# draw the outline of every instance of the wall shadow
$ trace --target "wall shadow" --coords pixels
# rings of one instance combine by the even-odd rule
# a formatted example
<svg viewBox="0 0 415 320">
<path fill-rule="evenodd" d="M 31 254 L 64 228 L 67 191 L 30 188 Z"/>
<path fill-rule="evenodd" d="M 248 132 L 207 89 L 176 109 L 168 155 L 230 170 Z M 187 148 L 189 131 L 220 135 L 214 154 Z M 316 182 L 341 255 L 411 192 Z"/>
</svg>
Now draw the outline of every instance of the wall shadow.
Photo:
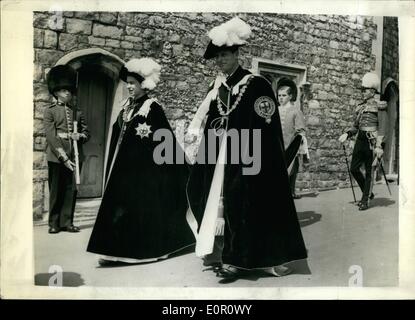
<svg viewBox="0 0 415 320">
<path fill-rule="evenodd" d="M 77 226 L 81 229 L 81 230 L 91 228 L 93 227 L 95 223 L 92 223 L 88 224 L 83 224 Z"/>
<path fill-rule="evenodd" d="M 303 212 L 297 212 L 297 216 L 300 224 L 300 227 L 305 227 L 309 225 L 313 224 L 320 221 L 322 216 L 322 215 L 317 213 L 314 211 L 305 211 Z"/>
<path fill-rule="evenodd" d="M 396 201 L 389 198 L 377 198 L 375 197 L 374 199 L 370 201 L 370 207 L 387 207 L 396 203 Z"/>
<path fill-rule="evenodd" d="M 82 278 L 80 274 L 73 272 L 63 272 L 62 275 L 62 287 L 79 287 L 85 285 L 84 279 Z M 40 273 L 35 275 L 35 285 L 42 286 L 49 286 L 49 281 L 52 277 L 56 277 L 56 273 Z M 55 283 L 55 282 L 52 278 L 52 282 Z"/>
<path fill-rule="evenodd" d="M 294 261 L 286 264 L 284 265 L 292 269 L 294 271 L 290 274 L 296 274 L 307 275 L 311 274 L 311 271 L 308 264 L 307 259 L 304 259 L 300 260 Z"/>
<path fill-rule="evenodd" d="M 319 193 L 317 192 L 312 192 L 303 194 L 299 193 L 300 196 L 301 194 L 301 198 L 315 198 L 319 196 Z"/>
</svg>

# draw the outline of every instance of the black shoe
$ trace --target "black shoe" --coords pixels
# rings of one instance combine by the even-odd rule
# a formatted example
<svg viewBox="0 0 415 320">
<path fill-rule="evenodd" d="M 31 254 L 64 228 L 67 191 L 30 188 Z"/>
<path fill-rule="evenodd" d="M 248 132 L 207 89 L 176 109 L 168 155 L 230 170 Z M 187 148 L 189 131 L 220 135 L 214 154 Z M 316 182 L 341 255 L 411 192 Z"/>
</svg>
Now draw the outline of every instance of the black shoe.
<svg viewBox="0 0 415 320">
<path fill-rule="evenodd" d="M 293 199 L 301 199 L 301 195 L 294 194 L 292 195 Z"/>
<path fill-rule="evenodd" d="M 80 228 L 73 225 L 63 228 L 62 229 L 62 230 L 67 232 L 74 233 L 80 232 Z"/>
<path fill-rule="evenodd" d="M 237 268 L 230 266 L 226 267 L 222 267 L 217 273 L 217 277 L 223 278 L 218 282 L 224 284 L 233 282 L 239 279 L 243 275 L 243 271 Z"/>
<path fill-rule="evenodd" d="M 367 210 L 369 207 L 367 202 L 361 202 L 359 205 L 359 210 L 362 211 Z"/>
<path fill-rule="evenodd" d="M 60 232 L 60 229 L 55 227 L 50 227 L 48 233 L 51 234 L 55 234 Z"/>
<path fill-rule="evenodd" d="M 234 278 L 238 278 L 242 275 L 243 271 L 240 269 L 231 266 L 227 266 L 225 267 L 221 267 L 216 276 L 220 277 L 221 278 L 229 278 L 227 279 Z"/>
</svg>

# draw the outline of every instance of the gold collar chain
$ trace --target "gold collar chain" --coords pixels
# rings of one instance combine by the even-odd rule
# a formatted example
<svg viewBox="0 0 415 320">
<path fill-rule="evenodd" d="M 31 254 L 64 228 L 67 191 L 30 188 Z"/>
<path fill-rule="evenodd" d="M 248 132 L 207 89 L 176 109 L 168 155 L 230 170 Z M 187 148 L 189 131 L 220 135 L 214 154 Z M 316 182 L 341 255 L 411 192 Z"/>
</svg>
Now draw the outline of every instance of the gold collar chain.
<svg viewBox="0 0 415 320">
<path fill-rule="evenodd" d="M 128 116 L 132 109 L 134 109 L 135 106 L 134 101 L 133 102 L 129 104 L 129 105 L 124 108 L 123 116 L 122 117 L 124 122 L 128 122 L 132 120 L 132 116 L 129 120 L 128 117 Z"/>
<path fill-rule="evenodd" d="M 231 112 L 235 110 L 239 103 L 243 95 L 244 94 L 249 83 L 253 77 L 252 75 L 251 77 L 249 77 L 247 81 L 243 86 L 239 92 L 239 93 L 235 101 L 231 107 L 225 111 L 222 107 L 222 104 L 219 97 L 219 93 L 217 96 L 217 105 L 219 113 L 222 117 L 228 116 Z M 232 90 L 232 88 L 229 89 Z"/>
</svg>

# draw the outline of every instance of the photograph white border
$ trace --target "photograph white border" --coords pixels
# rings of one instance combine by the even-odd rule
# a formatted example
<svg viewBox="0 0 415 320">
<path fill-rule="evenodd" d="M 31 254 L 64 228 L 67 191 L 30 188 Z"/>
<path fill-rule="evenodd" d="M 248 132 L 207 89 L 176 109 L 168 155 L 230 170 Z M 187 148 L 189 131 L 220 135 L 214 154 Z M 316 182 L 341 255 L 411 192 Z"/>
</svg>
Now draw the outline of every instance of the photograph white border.
<svg viewBox="0 0 415 320">
<path fill-rule="evenodd" d="M 217 1 L 192 0 L 183 1 L 70 1 L 1 1 L 1 193 L 1 298 L 26 299 L 406 299 L 415 297 L 415 249 L 415 204 L 414 200 L 415 152 L 413 140 L 415 136 L 415 63 L 415 45 L 412 38 L 415 33 L 415 3 L 411 1 L 256 1 L 249 0 Z M 400 65 L 399 70 L 400 110 L 400 149 L 399 222 L 399 287 L 385 288 L 365 288 L 326 287 L 288 288 L 126 288 L 81 287 L 77 288 L 52 288 L 34 285 L 33 222 L 32 193 L 33 157 L 33 107 L 33 71 L 34 51 L 33 46 L 33 11 L 109 11 L 226 12 L 253 12 L 354 15 L 387 16 L 399 16 Z"/>
</svg>

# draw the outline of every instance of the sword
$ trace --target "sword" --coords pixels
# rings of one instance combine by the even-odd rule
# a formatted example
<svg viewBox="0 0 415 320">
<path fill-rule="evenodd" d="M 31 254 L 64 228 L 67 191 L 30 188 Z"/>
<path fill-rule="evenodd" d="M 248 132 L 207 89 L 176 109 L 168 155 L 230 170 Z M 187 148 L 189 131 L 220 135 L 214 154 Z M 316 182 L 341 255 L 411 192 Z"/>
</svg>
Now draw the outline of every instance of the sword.
<svg viewBox="0 0 415 320">
<path fill-rule="evenodd" d="M 80 174 L 79 157 L 78 144 L 76 140 L 73 140 L 74 153 L 75 163 L 75 178 L 76 186 L 80 185 Z M 76 118 L 74 118 L 73 123 L 73 133 L 78 133 L 77 127 L 78 123 L 76 120 Z M 75 113 L 76 113 L 76 110 L 74 106 Z"/>
<path fill-rule="evenodd" d="M 80 184 L 80 172 L 79 157 L 78 144 L 77 140 L 73 140 L 74 155 L 75 161 L 75 183 L 77 191 Z M 78 107 L 74 106 L 73 107 L 73 132 L 74 134 L 78 133 L 77 109 L 77 108 Z M 78 72 L 76 72 L 76 88 L 78 88 Z"/>
<path fill-rule="evenodd" d="M 386 177 L 386 176 L 382 162 L 383 161 L 379 161 L 379 163 L 383 176 L 385 180 L 388 191 L 390 195 L 391 197 L 392 195 L 388 181 Z"/>
<path fill-rule="evenodd" d="M 368 203 L 370 202 L 370 196 L 372 195 L 373 191 L 373 187 L 375 179 L 375 174 L 379 161 L 379 160 L 373 152 L 373 160 L 371 168 L 371 179 L 370 183 Z"/>
<path fill-rule="evenodd" d="M 372 134 L 371 132 L 366 132 L 366 136 L 368 140 L 370 148 L 372 152 L 373 159 L 371 167 L 371 178 L 368 199 L 368 204 L 370 201 L 370 196 L 371 196 L 373 192 L 373 188 L 375 180 L 375 173 L 380 162 L 380 158 L 378 158 L 375 152 L 376 140 L 376 139 Z"/>
<path fill-rule="evenodd" d="M 392 196 L 389 184 L 387 179 L 386 176 L 382 162 L 382 159 L 377 157 L 375 154 L 374 149 L 375 151 L 375 144 L 372 137 L 371 139 L 368 135 L 369 142 L 371 145 L 373 150 L 374 156 L 374 160 L 372 164 L 372 179 L 371 184 L 373 188 L 373 186 L 374 180 L 373 182 L 375 167 L 373 166 L 380 166 L 383 176 L 385 180 L 386 185 L 388 189 L 390 196 Z"/>
<path fill-rule="evenodd" d="M 356 202 L 356 198 L 353 186 L 353 183 L 351 174 L 349 166 L 347 154 L 346 149 L 343 143 L 343 148 L 345 156 L 346 163 L 349 176 L 351 186 L 354 200 L 354 202 Z"/>
</svg>

